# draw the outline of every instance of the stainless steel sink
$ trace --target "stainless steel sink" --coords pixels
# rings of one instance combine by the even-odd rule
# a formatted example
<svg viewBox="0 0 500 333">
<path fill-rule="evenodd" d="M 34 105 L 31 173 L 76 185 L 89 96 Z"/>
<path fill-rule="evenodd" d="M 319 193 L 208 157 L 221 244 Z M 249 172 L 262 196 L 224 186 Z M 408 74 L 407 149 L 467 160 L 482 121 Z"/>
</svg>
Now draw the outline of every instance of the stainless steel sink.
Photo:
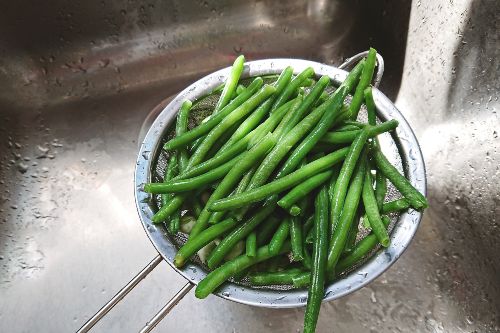
<svg viewBox="0 0 500 333">
<path fill-rule="evenodd" d="M 499 94 L 500 44 L 498 38 L 499 6 L 496 0 L 413 1 L 239 1 L 131 1 L 41 2 L 20 0 L 3 3 L 0 8 L 0 273 L 0 332 L 74 332 L 156 254 L 139 224 L 133 200 L 133 173 L 141 128 L 153 109 L 198 77 L 229 64 L 236 54 L 244 53 L 248 59 L 294 57 L 339 64 L 343 58 L 374 45 L 386 59 L 386 71 L 381 88 L 405 114 L 419 138 L 427 164 L 430 206 L 413 243 L 396 265 L 369 286 L 349 296 L 323 305 L 318 328 L 318 332 L 500 332 L 500 229 L 500 143 Z M 303 309 L 269 310 L 232 303 L 213 296 L 202 301 L 189 294 L 158 327 L 157 331 L 216 332 L 288 332 L 301 330 Z M 95 332 L 135 332 L 185 283 L 164 263 L 95 327 Z"/>
</svg>

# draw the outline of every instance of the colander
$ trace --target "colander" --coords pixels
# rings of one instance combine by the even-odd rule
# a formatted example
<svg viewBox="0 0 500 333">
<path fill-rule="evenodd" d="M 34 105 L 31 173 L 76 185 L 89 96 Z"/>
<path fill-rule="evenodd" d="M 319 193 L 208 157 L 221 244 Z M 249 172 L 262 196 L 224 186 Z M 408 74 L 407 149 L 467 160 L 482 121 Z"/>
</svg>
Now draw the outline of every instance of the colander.
<svg viewBox="0 0 500 333">
<path fill-rule="evenodd" d="M 175 267 L 173 259 L 179 246 L 185 242 L 186 238 L 182 233 L 174 237 L 167 233 L 164 225 L 154 225 L 151 219 L 158 208 L 157 199 L 141 190 L 143 183 L 161 181 L 168 155 L 162 149 L 163 144 L 171 134 L 176 115 L 183 101 L 187 99 L 194 101 L 207 96 L 227 78 L 232 68 L 228 67 L 210 74 L 193 83 L 177 95 L 160 113 L 149 129 L 140 148 L 135 174 L 135 198 L 140 219 L 149 238 L 159 253 L 150 263 L 78 331 L 86 332 L 163 260 L 188 281 L 184 287 L 148 322 L 141 332 L 149 332 L 177 303 L 189 290 L 206 276 L 208 270 L 197 257 L 182 268 Z M 370 257 L 353 269 L 325 287 L 324 301 L 330 301 L 356 291 L 371 282 L 391 266 L 407 248 L 415 233 L 422 217 L 422 213 L 411 209 L 399 215 L 393 215 L 390 230 L 391 243 L 389 247 L 374 251 Z M 404 173 L 414 187 L 425 195 L 426 191 L 426 182 L 424 161 L 416 138 L 410 126 L 399 110 L 382 92 L 375 88 L 373 94 L 377 110 L 378 121 L 396 119 L 400 124 L 394 133 L 381 135 L 379 140 L 382 149 L 390 161 Z M 254 306 L 277 308 L 289 308 L 305 306 L 307 301 L 307 289 L 296 289 L 286 286 L 253 287 L 245 280 L 237 282 L 227 282 L 217 290 L 216 295 L 229 300 Z M 333 86 L 339 86 L 349 73 L 343 69 L 362 59 L 368 52 L 362 52 L 349 59 L 339 67 L 327 65 L 312 61 L 296 59 L 269 59 L 252 61 L 245 63 L 242 79 L 279 73 L 290 65 L 296 74 L 308 67 L 312 67 L 318 77 L 325 75 L 330 76 Z M 194 126 L 203 115 L 209 104 L 217 102 L 206 98 L 191 110 L 190 126 Z M 376 88 L 380 82 L 384 67 L 383 58 L 377 54 L 377 72 L 374 82 Z M 390 183 L 387 199 L 394 199 L 400 196 Z"/>
</svg>

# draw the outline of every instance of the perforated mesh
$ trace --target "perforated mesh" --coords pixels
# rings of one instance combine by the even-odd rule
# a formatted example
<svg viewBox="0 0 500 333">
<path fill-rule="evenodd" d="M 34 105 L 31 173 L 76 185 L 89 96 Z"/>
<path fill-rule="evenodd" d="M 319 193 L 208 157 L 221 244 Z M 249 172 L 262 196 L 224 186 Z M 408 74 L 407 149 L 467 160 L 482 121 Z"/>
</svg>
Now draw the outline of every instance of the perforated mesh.
<svg viewBox="0 0 500 333">
<path fill-rule="evenodd" d="M 207 96 L 202 97 L 193 103 L 188 124 L 189 129 L 193 128 L 197 125 L 212 112 L 220 96 L 220 91 Z M 392 138 L 389 134 L 385 133 L 381 136 L 381 144 L 385 154 L 398 169 L 401 172 L 403 172 L 401 158 L 398 151 L 397 146 Z M 153 157 L 156 162 L 153 167 L 153 171 L 152 178 L 153 182 L 162 182 L 167 162 L 171 153 L 160 149 L 159 155 Z M 250 286 L 255 289 L 264 289 L 282 291 L 293 289 L 294 287 L 290 285 L 251 286 L 248 277 L 238 281 L 230 280 L 238 285 Z M 164 235 L 178 248 L 184 244 L 187 240 L 187 235 L 179 231 L 174 237 L 166 232 L 167 221 L 164 225 Z M 388 180 L 388 189 L 386 197 L 386 202 L 400 198 L 400 195 L 393 185 Z M 162 145 L 174 136 L 175 128 L 174 122 L 165 136 L 160 139 Z M 207 267 L 196 254 L 191 260 L 206 271 L 210 271 Z M 358 117 L 359 121 L 367 122 L 367 115 L 366 110 L 363 105 Z M 358 234 L 357 242 L 370 232 L 360 224 L 360 230 Z M 390 214 L 391 222 L 389 228 L 391 232 L 397 219 L 398 221 L 399 214 Z M 367 258 L 351 268 L 352 270 L 360 266 L 374 254 L 377 252 L 380 247 L 376 247 Z M 181 213 L 183 215 L 193 215 L 190 210 L 189 202 L 186 202 Z M 161 203 L 160 196 L 158 195 L 153 198 L 154 206 L 159 210 Z M 246 79 L 242 83 L 247 86 L 251 79 Z M 329 87 L 328 92 L 332 92 L 335 88 Z M 345 102 L 350 103 L 350 97 L 348 97 Z M 271 81 L 271 78 L 264 78 L 265 81 Z M 344 275 L 350 273 L 347 270 Z"/>
</svg>

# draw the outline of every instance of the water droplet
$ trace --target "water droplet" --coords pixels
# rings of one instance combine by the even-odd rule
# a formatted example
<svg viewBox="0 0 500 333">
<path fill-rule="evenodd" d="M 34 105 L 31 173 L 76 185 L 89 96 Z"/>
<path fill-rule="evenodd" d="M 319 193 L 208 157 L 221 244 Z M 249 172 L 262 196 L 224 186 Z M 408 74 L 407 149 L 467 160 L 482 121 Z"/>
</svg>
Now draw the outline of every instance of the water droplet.
<svg viewBox="0 0 500 333">
<path fill-rule="evenodd" d="M 145 151 L 142 153 L 142 157 L 146 160 L 148 160 L 150 155 L 150 151 Z"/>
<path fill-rule="evenodd" d="M 17 164 L 17 170 L 21 173 L 23 174 L 27 172 L 29 167 L 28 165 L 22 162 L 21 162 Z"/>
<path fill-rule="evenodd" d="M 225 297 L 229 297 L 230 295 L 230 293 L 226 291 L 221 293 L 223 294 L 222 295 Z"/>
</svg>

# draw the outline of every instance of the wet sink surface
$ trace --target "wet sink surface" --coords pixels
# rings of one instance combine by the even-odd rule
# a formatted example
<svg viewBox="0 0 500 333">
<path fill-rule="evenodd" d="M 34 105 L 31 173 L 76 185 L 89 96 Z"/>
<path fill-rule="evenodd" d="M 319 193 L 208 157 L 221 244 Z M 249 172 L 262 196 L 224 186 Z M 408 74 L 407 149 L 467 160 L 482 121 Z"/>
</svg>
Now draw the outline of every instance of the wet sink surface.
<svg viewBox="0 0 500 333">
<path fill-rule="evenodd" d="M 499 330 L 500 290 L 499 234 L 500 198 L 498 90 L 499 46 L 493 22 L 500 21 L 496 1 L 454 1 L 440 4 L 428 1 L 388 3 L 383 1 L 350 4 L 340 1 L 279 2 L 245 2 L 238 5 L 224 2 L 88 2 L 84 5 L 58 2 L 41 6 L 25 0 L 3 5 L 0 41 L 0 184 L 0 332 L 48 332 L 75 331 L 156 254 L 139 223 L 133 200 L 133 174 L 141 126 L 155 106 L 185 87 L 189 82 L 213 70 L 225 66 L 241 51 L 251 60 L 272 57 L 296 57 L 337 64 L 345 57 L 374 45 L 385 57 L 387 72 L 381 87 L 403 112 L 416 131 L 427 164 L 430 204 L 416 237 L 404 256 L 384 275 L 364 289 L 323 306 L 317 331 L 360 332 L 494 332 Z M 275 310 L 255 308 L 222 300 L 214 296 L 202 301 L 189 294 L 158 327 L 157 331 L 216 332 L 286 332 L 301 331 L 303 309 Z M 164 263 L 95 328 L 96 332 L 135 332 L 186 282 Z M 20 14 L 22 5 L 30 9 Z"/>
</svg>

